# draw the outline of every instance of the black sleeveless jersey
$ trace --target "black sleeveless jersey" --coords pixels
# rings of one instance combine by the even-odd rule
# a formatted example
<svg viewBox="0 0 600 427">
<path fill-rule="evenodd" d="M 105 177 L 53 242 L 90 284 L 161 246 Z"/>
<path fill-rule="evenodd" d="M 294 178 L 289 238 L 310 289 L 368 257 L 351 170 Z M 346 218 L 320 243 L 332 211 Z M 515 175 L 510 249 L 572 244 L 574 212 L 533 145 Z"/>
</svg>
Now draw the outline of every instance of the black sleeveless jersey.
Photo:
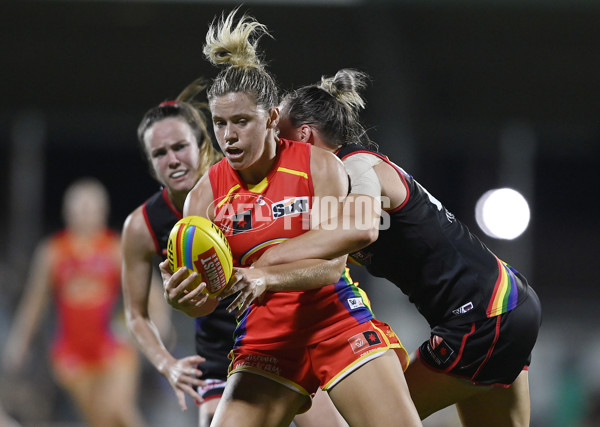
<svg viewBox="0 0 600 427">
<path fill-rule="evenodd" d="M 236 318 L 225 309 L 232 300 L 233 296 L 220 302 L 214 312 L 209 315 L 195 319 L 195 340 L 196 352 L 207 360 L 198 366 L 203 373 L 202 379 L 217 379 L 226 380 L 229 362 L 228 355 L 233 346 L 233 333 L 236 326 Z M 166 188 L 152 195 L 143 205 L 143 212 L 146 223 L 155 243 L 157 253 L 162 259 L 166 259 L 168 238 L 172 228 L 178 220 L 182 218 L 182 214 L 169 200 Z"/>
<path fill-rule="evenodd" d="M 407 197 L 403 204 L 394 209 L 383 209 L 378 240 L 350 256 L 353 260 L 366 267 L 371 274 L 388 279 L 404 292 L 432 327 L 447 321 L 468 322 L 487 317 L 493 317 L 511 310 L 527 298 L 527 281 L 519 272 L 499 259 L 462 223 L 412 177 L 382 154 L 358 145 L 349 145 L 342 148 L 336 153 L 341 160 L 361 152 L 376 155 L 395 169 L 406 189 Z"/>
</svg>

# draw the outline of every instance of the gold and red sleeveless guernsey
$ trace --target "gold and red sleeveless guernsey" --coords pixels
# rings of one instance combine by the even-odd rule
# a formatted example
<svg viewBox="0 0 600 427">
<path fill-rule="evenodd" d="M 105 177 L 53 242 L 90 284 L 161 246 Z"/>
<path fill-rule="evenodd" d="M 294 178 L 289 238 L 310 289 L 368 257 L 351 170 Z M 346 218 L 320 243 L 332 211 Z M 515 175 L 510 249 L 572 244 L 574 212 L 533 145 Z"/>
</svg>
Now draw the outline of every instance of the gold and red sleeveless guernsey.
<svg viewBox="0 0 600 427">
<path fill-rule="evenodd" d="M 110 330 L 111 314 L 120 296 L 120 264 L 113 254 L 112 249 L 119 241 L 118 233 L 107 229 L 90 239 L 87 250 L 82 252 L 74 247 L 72 235 L 66 230 L 59 232 L 50 239 L 50 252 L 54 254 L 50 268 L 57 309 L 57 334 L 53 343 L 52 356 L 54 360 L 73 365 L 96 366 L 112 356 L 122 345 Z"/>
<path fill-rule="evenodd" d="M 209 175 L 214 198 L 215 216 L 214 222 L 222 229 L 230 244 L 236 266 L 249 266 L 269 247 L 306 232 L 309 228 L 308 219 L 314 193 L 310 169 L 311 145 L 280 139 L 276 162 L 265 178 L 255 186 L 246 185 L 225 158 L 209 169 Z M 352 282 L 347 269 L 339 281 L 315 290 L 300 292 L 283 292 L 267 293 L 261 301 L 250 306 L 240 320 L 235 332 L 235 348 L 247 344 L 257 348 L 284 345 L 296 347 L 304 347 L 332 337 L 345 330 L 373 318 L 366 295 Z"/>
</svg>

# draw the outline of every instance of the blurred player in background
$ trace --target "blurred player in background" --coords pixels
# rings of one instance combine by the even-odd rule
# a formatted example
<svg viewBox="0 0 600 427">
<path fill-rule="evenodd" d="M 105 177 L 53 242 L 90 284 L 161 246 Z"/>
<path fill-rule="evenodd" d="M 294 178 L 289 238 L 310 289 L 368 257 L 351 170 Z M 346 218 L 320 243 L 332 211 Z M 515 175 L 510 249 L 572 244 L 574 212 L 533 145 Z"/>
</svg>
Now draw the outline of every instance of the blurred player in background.
<svg viewBox="0 0 600 427">
<path fill-rule="evenodd" d="M 136 403 L 139 379 L 139 361 L 136 349 L 126 338 L 118 336 L 111 328 L 113 313 L 121 295 L 120 289 L 121 252 L 119 234 L 108 228 L 109 197 L 104 185 L 94 178 L 82 178 L 72 183 L 65 192 L 63 202 L 63 215 L 66 227 L 39 244 L 34 255 L 29 279 L 5 346 L 3 365 L 8 373 L 17 374 L 28 359 L 27 350 L 41 322 L 45 307 L 49 301 L 53 301 L 57 317 L 57 329 L 51 351 L 51 363 L 55 381 L 65 389 L 80 411 L 87 424 L 92 427 L 120 426 L 139 427 L 144 425 Z M 34 361 L 39 364 L 39 357 Z"/>
</svg>

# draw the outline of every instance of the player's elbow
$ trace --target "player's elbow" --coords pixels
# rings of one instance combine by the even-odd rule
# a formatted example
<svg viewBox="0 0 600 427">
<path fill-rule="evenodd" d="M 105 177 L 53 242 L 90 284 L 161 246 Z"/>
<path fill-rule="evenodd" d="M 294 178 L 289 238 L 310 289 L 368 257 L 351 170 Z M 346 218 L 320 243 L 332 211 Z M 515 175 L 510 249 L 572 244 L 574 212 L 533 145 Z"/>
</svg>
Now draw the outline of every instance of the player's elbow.
<svg viewBox="0 0 600 427">
<path fill-rule="evenodd" d="M 145 316 L 144 314 L 138 310 L 134 310 L 129 307 L 125 309 L 125 322 L 128 329 L 133 332 L 137 330 L 139 325 L 144 323 L 148 319 L 147 312 Z"/>
<path fill-rule="evenodd" d="M 343 256 L 329 260 L 329 264 L 327 269 L 329 277 L 327 277 L 327 283 L 334 283 L 338 281 L 344 272 L 346 265 L 346 256 Z"/>
<path fill-rule="evenodd" d="M 353 242 L 350 253 L 351 252 L 357 251 L 373 243 L 377 240 L 379 232 L 378 227 L 363 227 L 355 230 L 352 234 L 352 240 Z"/>
</svg>

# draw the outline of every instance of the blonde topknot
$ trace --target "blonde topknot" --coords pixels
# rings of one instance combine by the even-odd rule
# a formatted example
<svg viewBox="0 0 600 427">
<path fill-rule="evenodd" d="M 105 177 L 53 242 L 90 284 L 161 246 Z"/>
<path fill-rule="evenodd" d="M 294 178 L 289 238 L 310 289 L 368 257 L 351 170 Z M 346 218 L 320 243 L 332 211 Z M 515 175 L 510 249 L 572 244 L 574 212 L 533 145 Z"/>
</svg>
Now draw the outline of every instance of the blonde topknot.
<svg viewBox="0 0 600 427">
<path fill-rule="evenodd" d="M 329 93 L 350 110 L 352 111 L 364 109 L 366 105 L 365 101 L 359 92 L 363 90 L 366 86 L 366 82 L 368 78 L 367 74 L 356 70 L 348 69 L 342 69 L 336 73 L 334 77 L 322 77 L 319 87 Z"/>
<path fill-rule="evenodd" d="M 260 23 L 250 16 L 243 14 L 239 20 L 235 23 L 235 16 L 239 10 L 239 6 L 226 16 L 222 15 L 220 19 L 210 25 L 206 37 L 206 41 L 203 50 L 205 57 L 214 65 L 223 65 L 236 66 L 244 68 L 252 67 L 263 68 L 263 65 L 257 53 L 257 47 L 259 39 L 265 35 L 270 36 L 268 31 L 266 25 Z"/>
<path fill-rule="evenodd" d="M 242 92 L 251 95 L 258 106 L 267 110 L 278 105 L 279 101 L 278 88 L 274 76 L 269 73 L 258 54 L 257 47 L 259 39 L 264 35 L 270 36 L 265 25 L 260 23 L 253 18 L 245 14 L 236 22 L 235 16 L 239 10 L 239 6 L 226 16 L 222 15 L 219 20 L 214 20 L 207 33 L 205 46 L 203 52 L 208 60 L 216 66 L 224 66 L 214 80 L 207 93 L 209 102 L 218 97 L 231 93 Z"/>
<path fill-rule="evenodd" d="M 365 108 L 366 102 L 360 93 L 367 85 L 368 75 L 361 71 L 350 69 L 341 69 L 332 77 L 322 77 L 319 83 L 302 87 L 286 94 L 281 105 L 281 114 L 288 118 L 293 127 L 298 127 L 304 124 L 308 124 L 318 129 L 325 142 L 333 148 L 355 143 L 376 149 L 376 145 L 368 136 L 366 130 L 360 122 L 360 111 Z"/>
</svg>

